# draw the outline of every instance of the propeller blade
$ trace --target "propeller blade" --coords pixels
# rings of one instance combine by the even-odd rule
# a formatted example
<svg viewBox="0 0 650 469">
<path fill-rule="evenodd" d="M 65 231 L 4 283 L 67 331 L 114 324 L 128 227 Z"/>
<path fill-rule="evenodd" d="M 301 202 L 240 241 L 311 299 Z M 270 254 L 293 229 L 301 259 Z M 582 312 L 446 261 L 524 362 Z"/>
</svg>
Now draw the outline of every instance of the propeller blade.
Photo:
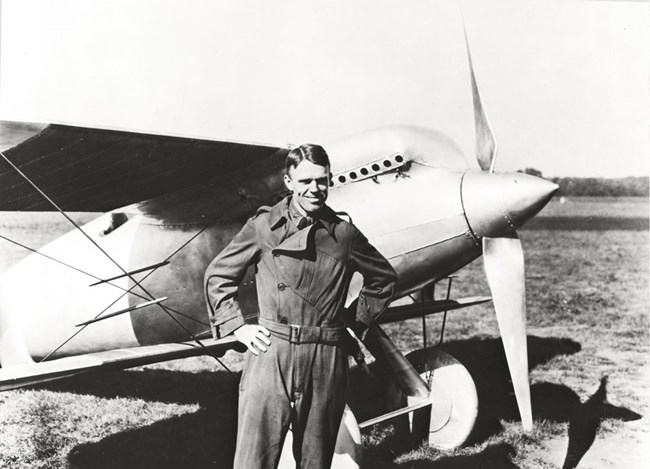
<svg viewBox="0 0 650 469">
<path fill-rule="evenodd" d="M 483 106 L 475 76 L 467 35 L 464 25 L 463 24 L 466 48 L 469 64 L 472 88 L 475 127 L 476 147 L 476 158 L 481 169 L 493 173 L 496 159 L 497 147 L 497 142 L 491 128 Z"/>
<path fill-rule="evenodd" d="M 373 355 L 379 364 L 383 365 L 390 372 L 405 395 L 408 396 L 424 398 L 428 397 L 431 391 L 427 384 L 420 376 L 416 370 L 382 329 L 377 325 L 373 325 L 369 330 L 363 342 L 366 347 Z"/>
<path fill-rule="evenodd" d="M 493 238 L 483 237 L 483 252 L 485 269 L 493 300 L 510 373 L 524 430 L 531 431 L 533 426 L 529 383 L 528 376 L 528 360 L 526 336 L 525 282 L 523 250 L 520 241 L 515 232 L 503 237 Z"/>
</svg>

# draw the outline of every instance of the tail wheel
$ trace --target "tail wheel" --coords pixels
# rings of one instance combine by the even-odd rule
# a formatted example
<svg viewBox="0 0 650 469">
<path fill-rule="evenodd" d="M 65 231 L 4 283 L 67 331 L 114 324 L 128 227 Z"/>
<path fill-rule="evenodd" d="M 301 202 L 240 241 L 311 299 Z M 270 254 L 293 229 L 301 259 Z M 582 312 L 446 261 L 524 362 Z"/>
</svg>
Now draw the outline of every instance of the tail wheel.
<svg viewBox="0 0 650 469">
<path fill-rule="evenodd" d="M 431 406 L 414 411 L 409 417 L 409 429 L 414 438 L 427 441 L 432 446 L 442 449 L 453 449 L 463 444 L 469 436 L 474 426 L 478 412 L 478 399 L 475 385 L 471 376 L 465 367 L 457 360 L 447 353 L 434 349 L 425 349 L 411 352 L 406 357 L 413 365 L 420 375 L 429 385 L 431 392 L 427 399 L 431 402 Z M 418 398 L 405 397 L 398 392 L 402 404 L 412 405 L 422 401 Z"/>
</svg>

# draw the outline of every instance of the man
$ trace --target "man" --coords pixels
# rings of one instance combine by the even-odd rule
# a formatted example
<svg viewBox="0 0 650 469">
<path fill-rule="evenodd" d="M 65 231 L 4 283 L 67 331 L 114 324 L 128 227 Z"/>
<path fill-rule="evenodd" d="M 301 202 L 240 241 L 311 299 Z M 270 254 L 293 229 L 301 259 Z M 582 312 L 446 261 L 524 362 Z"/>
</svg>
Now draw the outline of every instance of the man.
<svg viewBox="0 0 650 469">
<path fill-rule="evenodd" d="M 287 157 L 284 181 L 291 194 L 272 208 L 263 207 L 250 219 L 227 247 L 212 261 L 205 274 L 206 296 L 214 334 L 219 338 L 231 333 L 248 347 L 240 387 L 237 444 L 234 465 L 237 469 L 277 467 L 287 429 L 292 425 L 295 461 L 302 468 L 329 468 L 343 411 L 348 362 L 345 347 L 346 324 L 360 337 L 391 301 L 397 277 L 389 263 L 352 224 L 340 219 L 326 204 L 329 185 L 330 164 L 327 153 L 318 145 L 303 145 L 290 151 Z M 260 312 L 258 325 L 246 325 L 236 300 L 237 288 L 250 264 L 256 264 L 256 282 Z M 355 317 L 343 320 L 344 304 L 350 280 L 354 271 L 360 272 L 364 278 Z"/>
</svg>

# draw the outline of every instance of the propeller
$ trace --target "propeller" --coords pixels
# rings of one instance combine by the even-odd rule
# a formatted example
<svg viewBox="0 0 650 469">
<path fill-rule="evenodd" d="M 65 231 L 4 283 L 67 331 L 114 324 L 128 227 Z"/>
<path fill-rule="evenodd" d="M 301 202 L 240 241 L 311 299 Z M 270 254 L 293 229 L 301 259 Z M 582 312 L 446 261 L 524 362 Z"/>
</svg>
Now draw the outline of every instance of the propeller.
<svg viewBox="0 0 650 469">
<path fill-rule="evenodd" d="M 529 384 L 528 379 L 528 363 L 526 333 L 526 322 L 524 272 L 524 259 L 522 245 L 514 230 L 510 235 L 497 238 L 484 237 L 482 242 L 485 269 L 492 296 L 500 331 L 523 426 L 526 431 L 531 431 L 533 427 Z"/>
<path fill-rule="evenodd" d="M 531 431 L 533 427 L 528 371 L 528 362 L 526 334 L 525 282 L 524 259 L 522 245 L 515 231 L 507 211 L 503 210 L 498 215 L 510 224 L 508 232 L 497 237 L 482 236 L 482 245 L 486 276 L 491 290 L 500 331 L 524 431 Z M 494 171 L 497 149 L 497 142 L 488 120 L 481 98 L 474 72 L 466 29 L 463 25 L 472 86 L 476 143 L 476 157 L 481 170 L 492 175 Z M 545 204 L 556 189 L 544 187 L 543 192 L 550 192 L 550 196 L 545 195 L 538 199 Z"/>
<path fill-rule="evenodd" d="M 474 72 L 472 60 L 465 26 L 463 22 L 464 36 L 469 65 L 472 89 L 475 128 L 476 148 L 476 153 L 478 164 L 483 171 L 489 170 L 489 173 L 493 173 L 496 159 L 497 147 L 497 142 L 488 120 L 480 95 Z"/>
</svg>

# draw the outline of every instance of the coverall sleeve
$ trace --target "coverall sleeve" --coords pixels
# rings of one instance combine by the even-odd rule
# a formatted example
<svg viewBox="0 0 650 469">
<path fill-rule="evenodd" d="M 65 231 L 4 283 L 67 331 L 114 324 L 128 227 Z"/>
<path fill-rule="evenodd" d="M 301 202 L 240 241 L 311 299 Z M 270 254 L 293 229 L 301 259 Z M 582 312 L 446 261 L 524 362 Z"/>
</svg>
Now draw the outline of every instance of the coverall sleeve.
<svg viewBox="0 0 650 469">
<path fill-rule="evenodd" d="M 363 285 L 358 300 L 355 322 L 353 329 L 360 339 L 376 319 L 388 306 L 392 300 L 397 282 L 397 276 L 394 270 L 386 258 L 376 250 L 362 233 L 357 231 L 353 240 L 350 252 L 350 258 L 353 269 L 359 272 L 363 277 Z"/>
<path fill-rule="evenodd" d="M 226 248 L 215 257 L 206 270 L 204 281 L 206 300 L 213 336 L 221 339 L 246 323 L 237 300 L 237 294 L 238 288 L 243 279 L 247 269 L 257 258 L 259 251 L 252 217 L 247 222 Z"/>
</svg>

